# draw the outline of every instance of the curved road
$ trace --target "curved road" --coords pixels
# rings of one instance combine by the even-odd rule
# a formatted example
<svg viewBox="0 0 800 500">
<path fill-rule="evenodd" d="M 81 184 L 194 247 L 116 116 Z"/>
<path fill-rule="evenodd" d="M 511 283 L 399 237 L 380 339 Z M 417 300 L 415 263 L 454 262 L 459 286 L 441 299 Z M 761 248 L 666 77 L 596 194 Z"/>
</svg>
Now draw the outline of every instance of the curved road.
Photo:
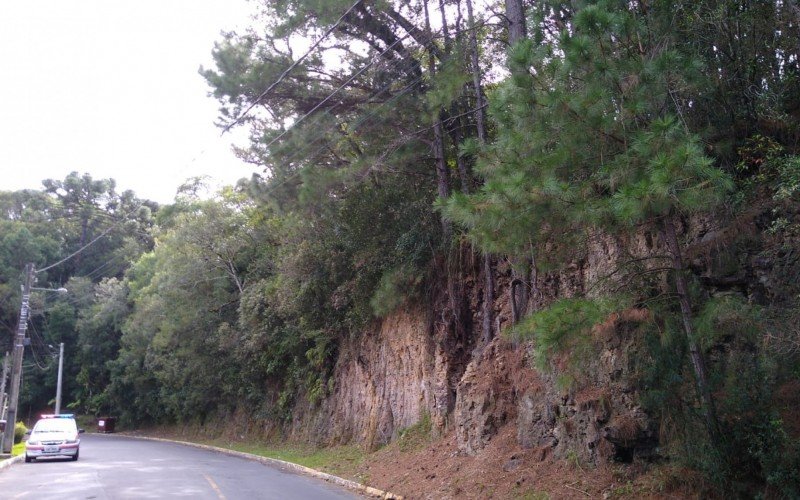
<svg viewBox="0 0 800 500">
<path fill-rule="evenodd" d="M 116 436 L 83 435 L 81 443 L 80 458 L 77 462 L 61 459 L 49 459 L 17 464 L 0 473 L 0 497 L 7 499 L 48 498 L 73 499 L 147 499 L 174 498 L 224 500 L 247 499 L 352 499 L 360 497 L 344 489 L 317 479 L 275 469 L 254 461 L 177 444 L 133 439 Z"/>
</svg>

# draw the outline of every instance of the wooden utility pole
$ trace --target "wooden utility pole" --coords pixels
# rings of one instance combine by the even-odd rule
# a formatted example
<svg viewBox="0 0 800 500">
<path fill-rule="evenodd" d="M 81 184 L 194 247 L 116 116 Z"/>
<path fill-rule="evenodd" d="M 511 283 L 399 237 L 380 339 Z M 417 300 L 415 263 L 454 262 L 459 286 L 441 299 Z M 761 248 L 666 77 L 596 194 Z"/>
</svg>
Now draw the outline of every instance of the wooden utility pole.
<svg viewBox="0 0 800 500">
<path fill-rule="evenodd" d="M 14 341 L 13 358 L 8 401 L 7 421 L 3 443 L 3 453 L 10 453 L 14 443 L 14 430 L 17 419 L 18 404 L 24 349 L 24 343 L 29 315 L 29 303 L 31 290 L 35 274 L 34 264 L 30 263 L 25 266 L 24 282 L 22 288 L 22 301 L 16 335 Z"/>
<path fill-rule="evenodd" d="M 6 379 L 7 381 L 9 366 L 8 360 L 9 358 L 9 354 L 7 351 L 3 360 L 3 368 L 2 379 L 0 379 L 0 420 L 4 419 L 5 411 Z"/>
<path fill-rule="evenodd" d="M 6 381 L 8 376 L 9 364 L 8 362 L 10 353 L 6 352 L 3 361 L 3 368 L 2 379 L 0 379 L 0 420 L 5 420 L 5 411 Z M 0 453 L 2 453 L 3 448 L 4 436 L 4 432 L 0 434 Z"/>
</svg>

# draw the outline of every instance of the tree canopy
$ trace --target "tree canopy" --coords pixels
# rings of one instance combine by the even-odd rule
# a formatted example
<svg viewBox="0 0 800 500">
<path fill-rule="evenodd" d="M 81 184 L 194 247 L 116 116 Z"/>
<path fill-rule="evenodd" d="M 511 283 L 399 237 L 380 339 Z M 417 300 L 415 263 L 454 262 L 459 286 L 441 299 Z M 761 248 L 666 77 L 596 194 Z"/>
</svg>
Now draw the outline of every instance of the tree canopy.
<svg viewBox="0 0 800 500">
<path fill-rule="evenodd" d="M 798 239 L 800 112 L 800 17 L 793 1 L 527 1 L 261 0 L 262 13 L 248 30 L 223 34 L 212 50 L 214 66 L 199 70 L 220 105 L 219 128 L 246 127 L 251 139 L 236 153 L 253 165 L 253 177 L 201 200 L 201 179 L 190 179 L 172 205 L 162 206 L 117 189 L 115 181 L 72 172 L 62 180 L 44 180 L 42 189 L 0 193 L 0 351 L 10 349 L 19 301 L 19 277 L 27 261 L 40 268 L 38 287 L 68 287 L 70 295 L 36 298 L 23 404 L 35 410 L 47 407 L 54 393 L 53 346 L 67 344 L 66 396 L 73 408 L 95 414 L 114 412 L 130 423 L 206 422 L 242 411 L 261 422 L 286 424 L 299 402 L 310 408 L 331 394 L 336 356 L 375 323 L 407 302 L 436 303 L 446 332 L 477 352 L 499 332 L 492 318 L 497 294 L 508 294 L 516 332 L 531 339 L 541 366 L 618 307 L 648 309 L 654 333 L 643 334 L 649 366 L 641 379 L 655 399 L 652 412 L 685 412 L 692 423 L 681 441 L 698 443 L 720 456 L 738 456 L 753 476 L 791 492 L 791 476 L 766 449 L 791 450 L 789 441 L 767 440 L 759 423 L 775 408 L 734 389 L 719 362 L 704 366 L 715 327 L 751 344 L 747 375 L 775 384 L 797 375 L 796 351 L 782 358 L 757 341 L 758 335 L 777 335 L 756 318 L 798 310 L 797 290 L 748 306 L 711 296 L 687 261 L 681 228 L 697 213 L 729 221 L 756 202 L 772 209 L 767 234 L 789 249 Z M 619 273 L 613 287 L 587 282 L 581 297 L 541 297 L 541 274 L 566 272 L 598 234 L 622 239 L 646 230 L 662 238 L 668 255 L 647 255 L 661 264 Z M 694 408 L 705 409 L 707 432 L 696 432 Z M 732 462 L 708 471 L 730 478 Z M 742 433 L 736 438 L 714 439 L 720 429 Z M 716 321 L 737 309 L 742 321 Z M 484 319 L 481 335 L 470 325 Z"/>
</svg>

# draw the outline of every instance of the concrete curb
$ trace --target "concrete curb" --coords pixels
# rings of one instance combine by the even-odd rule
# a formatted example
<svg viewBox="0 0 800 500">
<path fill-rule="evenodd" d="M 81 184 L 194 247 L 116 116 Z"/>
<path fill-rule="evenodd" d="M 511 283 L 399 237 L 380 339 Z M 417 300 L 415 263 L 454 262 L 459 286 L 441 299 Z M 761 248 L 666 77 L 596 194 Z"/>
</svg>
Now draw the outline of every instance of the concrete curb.
<svg viewBox="0 0 800 500">
<path fill-rule="evenodd" d="M 381 490 L 353 481 L 297 464 L 280 460 L 213 446 L 189 442 L 160 438 L 141 436 L 120 433 L 116 435 L 130 438 L 175 443 L 216 452 L 260 462 L 267 465 L 321 479 L 370 496 L 376 498 L 391 500 L 403 500 L 402 496 L 389 492 Z M 99 433 L 91 435 L 106 435 Z"/>
<path fill-rule="evenodd" d="M 24 459 L 24 454 L 0 461 L 0 471 L 12 466 L 14 464 L 20 462 Z"/>
</svg>

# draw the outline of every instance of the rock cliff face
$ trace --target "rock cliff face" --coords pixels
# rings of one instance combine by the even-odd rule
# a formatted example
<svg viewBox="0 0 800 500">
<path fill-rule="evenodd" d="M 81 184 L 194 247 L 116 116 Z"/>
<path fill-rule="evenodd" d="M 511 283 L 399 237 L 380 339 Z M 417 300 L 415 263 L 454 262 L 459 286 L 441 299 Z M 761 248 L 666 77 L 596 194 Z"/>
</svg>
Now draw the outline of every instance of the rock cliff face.
<svg viewBox="0 0 800 500">
<path fill-rule="evenodd" d="M 649 314 L 645 309 L 632 309 L 615 314 L 592 330 L 593 358 L 584 366 L 581 384 L 566 384 L 552 371 L 532 368 L 530 343 L 517 343 L 500 334 L 487 345 L 479 346 L 481 316 L 482 279 L 477 268 L 460 279 L 469 318 L 457 325 L 444 291 L 430 304 L 408 305 L 372 327 L 359 341 L 342 349 L 334 374 L 332 394 L 317 408 L 298 411 L 294 431 L 326 443 L 355 441 L 373 448 L 386 443 L 427 414 L 438 431 L 455 430 L 460 451 L 469 455 L 479 452 L 505 424 L 516 425 L 519 445 L 540 450 L 539 456 L 564 457 L 571 453 L 588 463 L 611 459 L 626 461 L 658 452 L 658 425 L 641 407 L 631 371 L 638 355 L 637 327 Z M 537 308 L 557 298 L 605 293 L 624 280 L 645 278 L 654 289 L 666 289 L 666 274 L 644 272 L 665 266 L 666 251 L 655 228 L 643 228 L 627 240 L 600 235 L 590 242 L 584 255 L 563 272 L 539 275 L 529 308 Z M 750 247 L 737 253 L 735 266 L 721 266 L 721 255 L 728 255 L 732 228 L 722 230 L 719 223 L 705 218 L 683 223 L 682 236 L 688 243 L 687 259 L 694 273 L 707 283 L 711 293 L 733 289 L 755 301 L 777 293 L 770 285 L 774 273 L 764 248 Z M 507 328 L 511 314 L 508 297 L 511 270 L 499 263 L 495 309 L 498 331 Z M 737 231 L 759 233 L 758 212 L 754 211 Z M 555 359 L 550 362 L 556 365 L 564 360 Z"/>
<path fill-rule="evenodd" d="M 371 447 L 386 443 L 394 437 L 398 430 L 416 423 L 422 414 L 437 407 L 436 384 L 441 377 L 437 375 L 436 353 L 429 334 L 429 313 L 422 308 L 410 308 L 397 312 L 379 324 L 355 345 L 351 345 L 341 356 L 335 373 L 336 389 L 330 399 L 327 411 L 330 416 L 330 427 L 324 430 L 330 436 L 350 437 Z"/>
</svg>

